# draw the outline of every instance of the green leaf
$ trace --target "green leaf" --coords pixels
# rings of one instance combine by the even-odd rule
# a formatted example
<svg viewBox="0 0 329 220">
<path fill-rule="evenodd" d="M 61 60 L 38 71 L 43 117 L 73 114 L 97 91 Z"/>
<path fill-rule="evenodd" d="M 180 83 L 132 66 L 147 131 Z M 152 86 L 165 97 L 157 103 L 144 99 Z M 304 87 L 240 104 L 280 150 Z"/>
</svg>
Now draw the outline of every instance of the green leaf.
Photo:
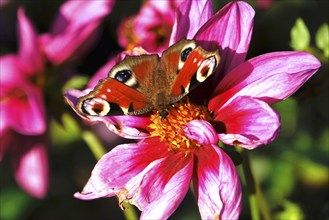
<svg viewBox="0 0 329 220">
<path fill-rule="evenodd" d="M 281 118 L 281 133 L 280 135 L 287 137 L 293 136 L 295 132 L 297 127 L 297 123 L 298 109 L 297 103 L 293 98 L 289 98 L 281 102 L 275 103 L 274 108 L 278 111 L 279 111 Z"/>
<path fill-rule="evenodd" d="M 289 163 L 284 160 L 280 161 L 275 161 L 272 165 L 272 169 L 270 179 L 271 187 L 269 191 L 268 192 L 268 197 L 272 199 L 271 200 L 272 205 L 274 205 L 281 204 L 283 200 L 291 194 L 294 189 L 296 183 L 295 180 L 295 169 L 293 165 Z M 289 158 L 291 157 L 287 156 L 285 156 Z"/>
<path fill-rule="evenodd" d="M 84 87 L 88 82 L 89 78 L 88 77 L 79 75 L 80 76 L 75 76 L 66 82 L 63 87 L 62 90 L 64 92 L 69 89 L 72 88 L 80 89 Z"/>
<path fill-rule="evenodd" d="M 300 158 L 298 162 L 299 162 L 299 168 L 298 173 L 300 178 L 304 184 L 311 186 L 325 186 L 329 181 L 329 175 L 328 177 L 329 170 L 327 166 L 320 164 L 306 158 Z"/>
<path fill-rule="evenodd" d="M 320 26 L 316 33 L 315 39 L 316 43 L 316 46 L 323 51 L 324 56 L 328 58 L 329 56 L 329 28 L 328 24 L 324 24 Z"/>
<path fill-rule="evenodd" d="M 33 199 L 30 197 L 25 193 L 19 189 L 15 188 L 3 188 L 1 189 L 0 198 L 0 219 L 6 220 L 17 219 L 22 219 L 28 208 L 32 203 L 33 205 Z"/>
<path fill-rule="evenodd" d="M 68 144 L 78 139 L 80 139 L 81 131 L 79 125 L 70 114 L 64 113 L 62 116 L 62 122 L 60 123 L 56 122 L 58 121 L 52 120 L 50 122 L 50 130 L 51 136 L 53 143 L 60 146 Z"/>
<path fill-rule="evenodd" d="M 282 204 L 283 211 L 279 212 L 275 215 L 274 219 L 283 220 L 292 219 L 290 220 L 296 219 L 300 220 L 304 219 L 304 215 L 302 209 L 296 204 L 287 200 L 285 200 Z"/>
<path fill-rule="evenodd" d="M 308 47 L 309 49 L 310 41 L 310 34 L 308 29 L 304 22 L 301 18 L 298 18 L 295 23 L 291 30 L 290 34 L 291 40 L 290 45 L 294 50 L 299 51 L 305 51 Z"/>
</svg>

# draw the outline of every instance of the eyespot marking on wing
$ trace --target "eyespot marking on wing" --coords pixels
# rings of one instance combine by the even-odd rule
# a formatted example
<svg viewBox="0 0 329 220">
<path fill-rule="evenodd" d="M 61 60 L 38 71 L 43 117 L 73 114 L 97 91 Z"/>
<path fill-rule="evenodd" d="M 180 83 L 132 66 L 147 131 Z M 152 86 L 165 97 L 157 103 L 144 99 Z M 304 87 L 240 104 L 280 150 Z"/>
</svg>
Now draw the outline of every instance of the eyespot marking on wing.
<svg viewBox="0 0 329 220">
<path fill-rule="evenodd" d="M 134 88 L 138 87 L 138 83 L 136 78 L 132 71 L 131 70 L 126 68 L 116 69 L 113 68 L 109 74 L 110 77 L 130 87 L 134 87 Z"/>
<path fill-rule="evenodd" d="M 197 71 L 196 76 L 197 81 L 201 82 L 205 81 L 208 77 L 210 75 L 211 75 L 215 68 L 217 64 L 216 59 L 214 56 L 210 56 L 210 57 L 203 61 L 200 65 L 200 66 Z"/>
<path fill-rule="evenodd" d="M 87 114 L 93 116 L 103 116 L 108 115 L 108 114 L 110 111 L 110 105 L 107 101 L 100 98 L 88 98 L 82 101 L 82 111 Z"/>
<path fill-rule="evenodd" d="M 181 52 L 178 65 L 178 71 L 176 72 L 179 72 L 182 68 L 185 62 L 190 54 L 197 46 L 195 42 L 193 41 L 191 41 L 185 45 L 181 51 Z"/>
</svg>

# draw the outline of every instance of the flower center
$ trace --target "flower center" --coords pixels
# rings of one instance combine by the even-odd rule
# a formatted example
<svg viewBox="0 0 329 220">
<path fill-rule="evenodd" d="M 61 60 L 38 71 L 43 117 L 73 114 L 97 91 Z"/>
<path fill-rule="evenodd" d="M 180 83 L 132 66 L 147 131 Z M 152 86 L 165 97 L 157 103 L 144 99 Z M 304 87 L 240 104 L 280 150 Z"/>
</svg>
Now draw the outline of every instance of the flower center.
<svg viewBox="0 0 329 220">
<path fill-rule="evenodd" d="M 152 123 L 148 126 L 151 130 L 150 134 L 153 137 L 157 136 L 160 137 L 160 141 L 168 143 L 169 148 L 167 149 L 175 152 L 179 152 L 183 151 L 187 154 L 193 150 L 200 147 L 200 144 L 195 140 L 190 139 L 185 135 L 187 127 L 186 126 L 187 123 L 193 120 L 203 120 L 210 121 L 211 117 L 208 112 L 206 106 L 198 106 L 190 103 L 188 99 L 186 98 L 175 104 L 168 109 L 168 114 L 164 120 L 157 109 L 150 117 Z"/>
</svg>

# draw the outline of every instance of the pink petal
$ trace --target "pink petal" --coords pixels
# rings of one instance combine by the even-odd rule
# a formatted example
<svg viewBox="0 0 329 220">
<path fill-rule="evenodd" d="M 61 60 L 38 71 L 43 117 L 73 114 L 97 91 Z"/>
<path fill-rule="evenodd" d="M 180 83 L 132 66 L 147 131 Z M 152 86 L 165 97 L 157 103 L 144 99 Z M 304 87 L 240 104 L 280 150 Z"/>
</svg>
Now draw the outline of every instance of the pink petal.
<svg viewBox="0 0 329 220">
<path fill-rule="evenodd" d="M 213 15 L 212 2 L 209 0 L 203 0 L 201 1 L 185 1 L 177 8 L 176 12 L 175 21 L 172 32 L 170 41 L 170 45 L 171 45 L 177 42 L 181 39 L 184 38 L 188 39 L 192 39 L 195 34 L 204 23 Z"/>
<path fill-rule="evenodd" d="M 44 198 L 46 194 L 48 186 L 48 161 L 47 152 L 45 146 L 41 143 L 34 143 L 34 146 L 17 146 L 16 148 L 17 153 L 15 157 L 16 171 L 15 176 L 17 181 L 22 188 L 26 190 L 30 194 L 38 198 Z M 27 137 L 25 137 L 24 144 L 26 144 Z M 29 140 L 27 144 L 31 144 Z M 25 152 L 24 147 L 27 148 Z"/>
<path fill-rule="evenodd" d="M 48 57 L 55 65 L 59 65 L 68 60 L 77 57 L 73 57 L 89 48 L 97 34 L 96 30 L 105 16 L 111 12 L 114 2 L 113 0 L 83 1 L 70 0 L 63 4 L 60 9 L 60 13 L 56 19 L 52 29 L 52 33 L 43 35 L 39 39 Z"/>
<path fill-rule="evenodd" d="M 200 213 L 202 219 L 238 219 L 240 212 L 242 203 L 241 199 L 242 195 L 241 191 L 241 187 L 238 175 L 233 163 L 229 157 L 219 148 L 215 145 L 211 146 L 205 146 L 196 152 L 197 167 L 195 171 L 196 172 L 193 178 L 193 186 L 195 190 Z"/>
<path fill-rule="evenodd" d="M 320 67 L 320 63 L 314 56 L 304 52 L 273 52 L 256 57 L 240 65 L 229 73 L 220 83 L 214 92 L 213 97 L 209 104 L 209 109 L 212 111 L 221 107 L 231 99 L 237 96 L 249 96 L 260 99 L 270 104 L 280 101 L 288 97 L 303 85 Z"/>
<path fill-rule="evenodd" d="M 17 132 L 26 135 L 39 135 L 44 133 L 46 129 L 45 114 L 43 99 L 40 89 L 27 85 L 19 85 L 19 84 L 12 88 L 12 93 L 17 93 L 22 94 L 23 97 L 17 96 L 19 97 L 8 95 L 8 100 L 1 104 L 2 111 L 4 116 L 8 117 L 7 122 L 10 127 Z M 6 87 L 9 85 L 3 84 L 2 87 Z"/>
<path fill-rule="evenodd" d="M 19 53 L 19 57 L 21 61 L 24 66 L 22 69 L 24 73 L 33 74 L 33 75 L 39 73 L 44 70 L 43 69 L 43 58 L 40 50 L 38 46 L 38 44 L 36 32 L 26 16 L 23 8 L 18 9 L 18 17 L 19 39 L 20 44 Z"/>
<path fill-rule="evenodd" d="M 250 97 L 237 97 L 224 107 L 218 110 L 215 114 L 215 121 L 221 123 L 224 127 L 219 134 L 219 139 L 226 144 L 235 145 L 247 148 L 252 149 L 262 144 L 266 144 L 274 140 L 278 135 L 280 128 L 279 116 L 269 105 L 262 101 L 254 99 Z"/>
<path fill-rule="evenodd" d="M 21 63 L 19 57 L 13 54 L 9 54 L 0 57 L 0 66 L 1 70 L 0 79 L 1 85 L 5 83 L 15 83 L 24 81 L 24 73 L 22 73 L 21 68 L 20 69 Z M 0 95 L 3 96 L 5 92 L 3 88 L 1 88 L 0 91 Z"/>
<path fill-rule="evenodd" d="M 148 139 L 147 142 L 142 141 L 136 144 L 125 144 L 117 146 L 111 151 L 103 156 L 98 162 L 92 172 L 92 174 L 88 182 L 81 193 L 76 193 L 75 196 L 80 199 L 91 199 L 112 196 L 116 194 L 121 190 L 124 190 L 128 182 L 134 185 L 139 184 L 143 175 L 147 171 L 157 163 L 150 164 L 167 156 L 168 153 L 167 146 L 161 145 L 158 139 Z"/>
<path fill-rule="evenodd" d="M 62 33 L 65 28 L 73 29 L 77 29 L 85 25 L 88 25 L 91 21 L 94 22 L 102 19 L 111 12 L 112 9 L 115 2 L 114 0 L 109 0 L 87 1 L 83 1 L 69 0 L 64 3 L 60 8 L 60 12 L 57 17 L 52 28 L 52 33 L 57 34 Z"/>
<path fill-rule="evenodd" d="M 91 122 L 101 122 L 105 124 L 109 130 L 125 138 L 136 139 L 141 139 L 149 137 L 149 133 L 145 131 L 150 122 L 149 117 L 133 116 L 108 116 L 104 117 L 83 115 L 77 110 L 76 106 L 78 98 L 90 92 L 90 90 L 81 91 L 73 89 L 70 89 L 65 92 L 64 96 L 67 102 L 78 115 L 84 119 Z"/>
<path fill-rule="evenodd" d="M 177 208 L 188 191 L 193 171 L 193 161 L 191 155 L 186 156 L 184 152 L 179 152 L 181 153 L 171 154 L 155 166 L 148 172 L 143 177 L 140 187 L 140 193 L 135 194 L 132 200 L 132 204 L 134 204 L 141 209 L 142 213 L 140 219 L 167 219 Z"/>
<path fill-rule="evenodd" d="M 221 59 L 219 68 L 219 72 L 224 74 L 244 61 L 248 50 L 253 28 L 254 11 L 252 7 L 246 3 L 241 1 L 238 1 L 227 4 L 203 25 L 194 37 L 206 50 L 213 50 L 219 47 Z"/>
<path fill-rule="evenodd" d="M 221 59 L 216 73 L 211 75 L 207 81 L 203 83 L 191 93 L 192 99 L 197 100 L 202 103 L 203 102 L 210 99 L 212 93 L 222 78 L 229 71 L 244 61 L 248 50 L 253 28 L 254 11 L 252 7 L 246 3 L 241 1 L 235 1 L 226 5 L 204 24 L 196 34 L 194 37 L 203 48 L 210 51 L 218 49 Z M 197 94 L 203 94 L 204 99 L 200 99 L 200 95 Z"/>
<path fill-rule="evenodd" d="M 201 120 L 192 120 L 186 125 L 186 129 L 185 134 L 189 139 L 197 140 L 199 144 L 203 145 L 216 144 L 218 143 L 218 137 L 216 132 L 213 127 L 209 122 Z"/>
<path fill-rule="evenodd" d="M 28 82 L 27 82 L 23 71 L 25 71 L 24 66 L 21 65 L 21 59 L 14 55 L 7 55 L 0 58 L 1 72 L 0 80 L 1 84 L 0 95 L 1 99 L 0 108 L 0 115 L 1 119 L 0 130 L 2 132 L 9 128 L 9 127 L 20 133 L 28 135 L 38 135 L 43 133 L 46 129 L 45 120 L 45 116 L 43 98 L 40 89 L 35 87 Z"/>
</svg>

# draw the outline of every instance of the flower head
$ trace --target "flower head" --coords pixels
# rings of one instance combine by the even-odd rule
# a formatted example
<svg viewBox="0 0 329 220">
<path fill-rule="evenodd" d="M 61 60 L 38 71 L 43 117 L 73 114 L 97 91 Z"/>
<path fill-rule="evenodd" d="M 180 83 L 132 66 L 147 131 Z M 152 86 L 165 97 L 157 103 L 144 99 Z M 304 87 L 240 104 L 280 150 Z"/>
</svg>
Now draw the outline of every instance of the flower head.
<svg viewBox="0 0 329 220">
<path fill-rule="evenodd" d="M 89 180 L 81 193 L 75 193 L 76 198 L 91 199 L 116 195 L 122 201 L 127 201 L 137 206 L 142 212 L 141 219 L 162 219 L 170 216 L 184 197 L 192 181 L 202 219 L 238 219 L 241 207 L 241 188 L 237 173 L 231 160 L 218 145 L 218 140 L 229 145 L 235 145 L 250 149 L 269 143 L 277 137 L 280 128 L 279 115 L 268 105 L 287 98 L 314 74 L 320 66 L 319 61 L 310 54 L 298 52 L 278 52 L 261 55 L 244 62 L 249 45 L 253 25 L 254 11 L 246 2 L 231 2 L 210 18 L 211 1 L 204 1 L 201 8 L 199 1 L 186 1 L 178 7 L 171 43 L 175 42 L 183 37 L 192 36 L 203 47 L 208 50 L 220 49 L 221 62 L 219 68 L 205 83 L 207 88 L 201 86 L 190 94 L 189 98 L 183 99 L 169 108 L 167 118 L 162 121 L 157 109 L 145 116 L 117 116 L 113 117 L 81 116 L 92 121 L 102 121 L 113 131 L 125 137 L 141 139 L 138 143 L 119 145 L 101 158 L 95 167 Z M 69 90 L 66 95 L 67 102 L 75 109 L 77 98 L 88 91 Z M 193 18 L 191 9 L 197 9 L 199 19 Z"/>
</svg>

